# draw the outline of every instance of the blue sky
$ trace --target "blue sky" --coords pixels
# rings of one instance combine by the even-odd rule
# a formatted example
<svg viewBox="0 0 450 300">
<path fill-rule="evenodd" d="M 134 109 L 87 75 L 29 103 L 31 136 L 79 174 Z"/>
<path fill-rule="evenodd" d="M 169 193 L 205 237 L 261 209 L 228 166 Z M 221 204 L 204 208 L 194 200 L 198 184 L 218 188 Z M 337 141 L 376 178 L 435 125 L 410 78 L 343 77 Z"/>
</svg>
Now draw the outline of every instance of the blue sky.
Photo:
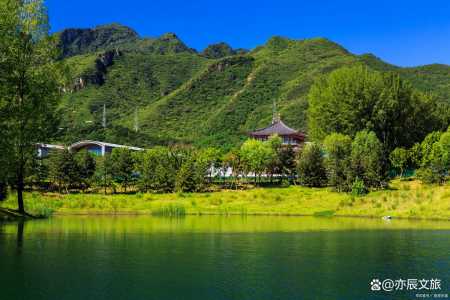
<svg viewBox="0 0 450 300">
<path fill-rule="evenodd" d="M 104 0 L 46 0 L 49 11 L 52 31 L 58 31 L 69 27 L 84 28 L 113 22 L 117 22 L 132 27 L 142 36 L 158 36 L 166 32 L 175 32 L 188 46 L 201 50 L 209 44 L 223 41 L 228 43 L 235 48 L 253 48 L 264 43 L 274 34 L 296 39 L 314 37 L 326 37 L 342 45 L 355 54 L 372 53 L 386 61 L 400 66 L 411 66 L 435 63 L 450 64 L 450 0 L 430 0 L 424 1 L 414 0 L 368 1 L 294 0 L 260 1 L 230 0 L 226 1 L 186 0 L 130 0 L 126 1 Z"/>
</svg>

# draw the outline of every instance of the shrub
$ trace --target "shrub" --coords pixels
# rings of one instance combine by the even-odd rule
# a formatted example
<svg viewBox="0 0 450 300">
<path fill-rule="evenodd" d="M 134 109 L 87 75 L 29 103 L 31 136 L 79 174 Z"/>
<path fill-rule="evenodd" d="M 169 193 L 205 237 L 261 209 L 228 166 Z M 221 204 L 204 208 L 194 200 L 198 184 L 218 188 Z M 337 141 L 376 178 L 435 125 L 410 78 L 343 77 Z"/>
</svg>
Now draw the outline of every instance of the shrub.
<svg viewBox="0 0 450 300">
<path fill-rule="evenodd" d="M 445 176 L 440 172 L 435 169 L 430 168 L 426 167 L 428 168 L 420 168 L 416 173 L 418 178 L 423 182 L 429 184 L 437 183 L 442 184 L 445 180 Z"/>
<path fill-rule="evenodd" d="M 358 178 L 356 178 L 352 185 L 352 195 L 355 196 L 361 196 L 367 194 L 368 191 L 364 183 L 364 181 Z"/>
<path fill-rule="evenodd" d="M 407 165 L 409 158 L 409 153 L 406 149 L 402 148 L 395 148 L 390 154 L 389 158 L 391 163 L 393 167 L 398 170 L 400 175 L 402 178 L 407 167 Z"/>
</svg>

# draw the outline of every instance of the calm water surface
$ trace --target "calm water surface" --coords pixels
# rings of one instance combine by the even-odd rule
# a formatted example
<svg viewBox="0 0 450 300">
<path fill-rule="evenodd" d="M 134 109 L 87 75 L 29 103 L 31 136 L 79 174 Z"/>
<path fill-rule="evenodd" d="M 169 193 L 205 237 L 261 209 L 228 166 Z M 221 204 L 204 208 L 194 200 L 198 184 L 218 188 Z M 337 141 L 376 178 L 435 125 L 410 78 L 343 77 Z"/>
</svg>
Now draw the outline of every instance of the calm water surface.
<svg viewBox="0 0 450 300">
<path fill-rule="evenodd" d="M 418 299 L 415 292 L 371 292 L 369 282 L 374 278 L 386 279 L 437 278 L 442 280 L 442 293 L 450 295 L 450 222 L 390 221 L 348 218 L 278 217 L 230 217 L 204 216 L 173 219 L 142 216 L 138 217 L 55 217 L 48 220 L 28 222 L 24 224 L 0 224 L 0 299 L 143 299 L 174 300 L 178 299 L 247 300 L 296 299 Z"/>
</svg>

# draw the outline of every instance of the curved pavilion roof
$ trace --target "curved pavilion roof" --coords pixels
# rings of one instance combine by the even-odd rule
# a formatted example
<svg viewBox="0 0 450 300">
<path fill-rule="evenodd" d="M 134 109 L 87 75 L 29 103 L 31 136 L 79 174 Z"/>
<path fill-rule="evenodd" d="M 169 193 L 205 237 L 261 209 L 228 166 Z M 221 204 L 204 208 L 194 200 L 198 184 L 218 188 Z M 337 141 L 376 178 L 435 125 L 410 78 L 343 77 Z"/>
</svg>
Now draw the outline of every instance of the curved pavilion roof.
<svg viewBox="0 0 450 300">
<path fill-rule="evenodd" d="M 278 134 L 276 135 L 285 136 L 292 136 L 300 138 L 305 138 L 305 134 L 302 133 L 287 126 L 283 121 L 279 119 L 272 123 L 270 126 L 250 132 L 250 135 L 255 137 L 262 136 L 268 136 Z"/>
</svg>

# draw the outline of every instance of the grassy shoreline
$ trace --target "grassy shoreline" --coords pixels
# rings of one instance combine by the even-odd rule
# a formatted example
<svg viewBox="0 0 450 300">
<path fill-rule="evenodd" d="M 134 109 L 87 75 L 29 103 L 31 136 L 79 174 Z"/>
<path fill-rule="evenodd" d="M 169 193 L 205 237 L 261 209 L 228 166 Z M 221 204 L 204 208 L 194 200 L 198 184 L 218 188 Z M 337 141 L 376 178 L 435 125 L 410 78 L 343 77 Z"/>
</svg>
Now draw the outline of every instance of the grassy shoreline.
<svg viewBox="0 0 450 300">
<path fill-rule="evenodd" d="M 387 215 L 397 218 L 437 220 L 450 220 L 450 185 L 439 186 L 425 185 L 417 181 L 396 181 L 391 182 L 390 189 L 373 192 L 363 197 L 354 197 L 348 194 L 335 192 L 328 188 L 308 188 L 296 186 L 285 188 L 257 188 L 243 191 L 225 190 L 211 193 L 133 194 L 104 195 L 100 194 L 78 194 L 62 195 L 50 193 L 42 194 L 34 192 L 26 194 L 25 203 L 29 212 L 41 215 L 115 215 L 140 215 L 145 214 L 175 216 L 180 215 L 253 215 L 276 216 L 326 216 L 379 218 Z M 7 200 L 0 205 L 6 208 L 15 208 L 15 198 L 12 194 Z"/>
</svg>

